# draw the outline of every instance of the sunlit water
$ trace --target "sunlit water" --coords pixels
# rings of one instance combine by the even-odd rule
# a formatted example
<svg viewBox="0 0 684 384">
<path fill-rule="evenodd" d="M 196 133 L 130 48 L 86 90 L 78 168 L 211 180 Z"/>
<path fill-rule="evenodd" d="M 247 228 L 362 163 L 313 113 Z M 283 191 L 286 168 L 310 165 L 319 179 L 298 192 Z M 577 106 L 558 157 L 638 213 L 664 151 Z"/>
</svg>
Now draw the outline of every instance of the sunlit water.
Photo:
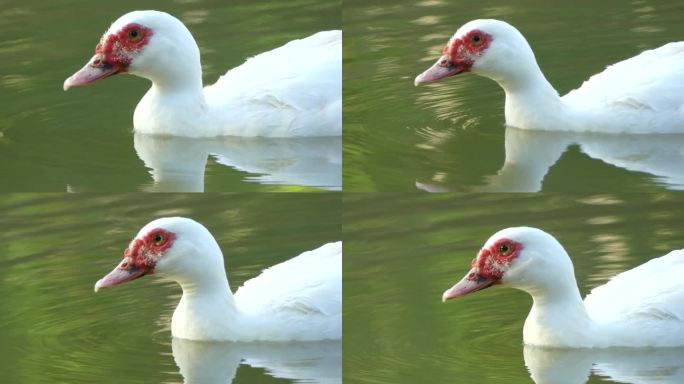
<svg viewBox="0 0 684 384">
<path fill-rule="evenodd" d="M 345 383 L 415 383 L 419 382 L 510 383 L 550 383 L 680 383 L 684 375 L 684 349 L 555 350 L 523 348 L 522 327 L 531 306 L 531 298 L 526 293 L 499 286 L 445 303 L 441 302 L 442 293 L 463 277 L 470 268 L 470 262 L 490 235 L 504 227 L 525 225 L 539 227 L 553 234 L 565 247 L 573 261 L 580 290 L 583 296 L 618 273 L 632 268 L 650 259 L 684 247 L 683 231 L 684 197 L 672 193 L 652 194 L 550 195 L 468 194 L 462 195 L 378 194 L 349 194 L 344 197 L 345 262 L 344 267 L 344 361 Z"/>
<path fill-rule="evenodd" d="M 0 195 L 0 360 L 3 383 L 110 383 L 180 383 L 247 383 L 294 382 L 341 383 L 341 342 L 301 343 L 197 343 L 172 340 L 170 333 L 170 317 L 180 297 L 180 289 L 176 284 L 150 276 L 94 294 L 93 284 L 120 261 L 124 249 L 142 226 L 154 217 L 180 215 L 196 218 L 210 229 L 223 250 L 228 277 L 233 290 L 265 268 L 331 241 L 340 240 L 341 199 L 339 195 L 317 194 L 159 195 L 107 195 L 87 196 L 61 195 Z"/>
<path fill-rule="evenodd" d="M 305 0 L 282 2 L 269 0 L 245 2 L 229 1 L 154 1 L 145 3 L 122 1 L 94 5 L 88 1 L 59 2 L 40 0 L 30 2 L 10 0 L 3 2 L 0 12 L 0 104 L 0 191 L 135 191 L 146 190 L 197 191 L 200 185 L 205 191 L 276 191 L 333 190 L 341 188 L 341 163 L 327 155 L 330 144 L 314 145 L 309 152 L 319 151 L 325 158 L 315 170 L 288 166 L 300 164 L 303 159 L 287 151 L 267 152 L 274 145 L 266 146 L 255 164 L 252 157 L 242 158 L 237 164 L 221 162 L 229 150 L 233 158 L 245 154 L 226 145 L 206 147 L 204 140 L 188 141 L 190 149 L 178 152 L 188 157 L 203 153 L 205 167 L 194 169 L 182 178 L 193 179 L 192 183 L 159 183 L 155 175 L 156 169 L 139 152 L 132 131 L 133 110 L 151 84 L 145 79 L 122 75 L 64 93 L 62 82 L 90 58 L 101 35 L 112 22 L 129 11 L 143 8 L 163 10 L 177 16 L 188 26 L 198 43 L 202 56 L 204 83 L 211 84 L 229 69 L 239 65 L 247 58 L 318 31 L 341 28 L 340 2 Z M 309 177 L 313 173 L 332 175 L 322 180 Z M 255 151 L 258 145 L 250 145 L 250 150 Z"/>
<path fill-rule="evenodd" d="M 676 1 L 604 1 L 596 3 L 517 1 L 513 4 L 496 1 L 461 3 L 437 0 L 433 1 L 378 3 L 352 1 L 344 3 L 344 184 L 348 191 L 414 191 L 418 189 L 433 191 L 519 191 L 524 190 L 597 192 L 612 191 L 657 191 L 665 189 L 682 189 L 682 171 L 669 172 L 649 164 L 650 159 L 661 155 L 658 145 L 647 151 L 642 148 L 630 154 L 629 165 L 613 159 L 627 153 L 606 151 L 597 156 L 589 148 L 586 137 L 563 138 L 564 146 L 553 145 L 554 161 L 544 165 L 545 172 L 535 176 L 534 184 L 513 185 L 497 175 L 502 171 L 510 176 L 511 144 L 505 132 L 504 93 L 492 80 L 465 73 L 427 86 L 413 87 L 414 77 L 434 63 L 450 36 L 465 22 L 479 18 L 496 18 L 505 20 L 518 27 L 530 42 L 542 70 L 561 95 L 577 87 L 590 76 L 601 71 L 608 65 L 671 41 L 684 40 L 681 24 L 684 5 Z M 675 141 L 680 149 L 683 136 L 643 137 L 608 136 L 601 138 L 603 147 L 614 150 L 626 141 L 650 142 L 656 144 Z M 527 157 L 544 157 L 548 151 L 540 154 L 529 153 L 538 148 L 524 148 Z M 681 163 L 682 149 L 670 156 L 671 161 Z"/>
</svg>

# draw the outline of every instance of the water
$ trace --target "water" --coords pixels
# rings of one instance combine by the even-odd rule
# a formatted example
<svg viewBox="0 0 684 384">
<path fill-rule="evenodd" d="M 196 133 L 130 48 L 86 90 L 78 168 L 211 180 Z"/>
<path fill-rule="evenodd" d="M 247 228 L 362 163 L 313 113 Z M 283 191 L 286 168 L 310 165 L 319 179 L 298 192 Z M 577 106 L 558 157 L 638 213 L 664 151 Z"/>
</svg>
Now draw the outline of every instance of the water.
<svg viewBox="0 0 684 384">
<path fill-rule="evenodd" d="M 181 215 L 195 218 L 210 229 L 223 250 L 230 284 L 233 290 L 265 268 L 328 242 L 340 239 L 341 197 L 336 194 L 306 194 L 156 195 L 136 194 L 106 195 L 23 194 L 0 196 L 0 322 L 0 369 L 3 383 L 94 383 L 115 383 L 184 382 L 192 383 L 221 382 L 245 383 L 306 382 L 339 383 L 341 374 L 341 342 L 283 344 L 259 343 L 254 344 L 171 342 L 170 317 L 180 297 L 180 288 L 175 284 L 151 276 L 94 294 L 93 284 L 120 261 L 124 249 L 142 226 L 156 216 Z"/>
<path fill-rule="evenodd" d="M 435 62 L 450 36 L 466 21 L 479 18 L 497 18 L 506 20 L 519 28 L 529 41 L 548 80 L 562 95 L 577 87 L 591 75 L 601 71 L 608 65 L 671 41 L 684 40 L 681 24 L 684 4 L 677 1 L 604 1 L 597 3 L 518 1 L 513 5 L 496 1 L 483 1 L 465 4 L 438 0 L 386 2 L 350 1 L 344 2 L 344 186 L 347 191 L 537 191 L 586 192 L 661 191 L 665 189 L 683 189 L 684 170 L 671 164 L 682 164 L 684 135 L 644 136 L 576 135 L 540 133 L 511 134 L 504 128 L 504 93 L 493 81 L 473 75 L 463 74 L 428 86 L 414 87 L 412 79 Z M 525 150 L 522 155 L 513 150 L 522 146 Z"/>
<path fill-rule="evenodd" d="M 387 383 L 446 382 L 529 383 L 531 374 L 538 383 L 585 383 L 604 383 L 681 382 L 684 372 L 684 349 L 623 349 L 596 351 L 534 350 L 522 346 L 522 327 L 531 306 L 529 294 L 508 288 L 496 287 L 445 303 L 440 302 L 442 293 L 463 277 L 470 268 L 470 262 L 490 235 L 502 228 L 523 225 L 536 226 L 554 234 L 564 246 L 573 260 L 580 291 L 584 295 L 616 274 L 634 267 L 650 259 L 684 247 L 683 232 L 684 196 L 672 193 L 645 194 L 557 195 L 463 194 L 345 194 L 344 201 L 345 262 L 344 267 L 344 363 L 345 383 Z"/>
<path fill-rule="evenodd" d="M 291 149 L 302 144 L 287 142 L 276 145 L 254 140 L 247 145 L 251 151 L 247 157 L 228 140 L 210 143 L 205 140 L 186 140 L 184 154 L 197 166 L 177 169 L 176 182 L 158 181 L 158 163 L 150 162 L 150 151 L 140 152 L 139 141 L 132 133 L 132 118 L 135 107 L 150 85 L 147 80 L 124 75 L 65 92 L 61 89 L 63 81 L 82 66 L 91 57 L 97 42 L 110 23 L 127 12 L 141 8 L 140 2 L 124 1 L 94 5 L 88 1 L 30 1 L 5 0 L 0 13 L 0 105 L 0 191 L 108 192 L 157 191 L 287 191 L 332 190 L 341 188 L 340 140 L 309 144 L 309 155 L 303 158 Z M 307 0 L 242 2 L 236 1 L 178 1 L 147 2 L 143 7 L 166 11 L 180 18 L 192 32 L 201 50 L 205 84 L 211 84 L 229 69 L 242 64 L 246 58 L 318 31 L 341 28 L 340 2 Z M 227 153 L 239 158 L 240 162 L 222 162 Z M 323 179 L 317 178 L 321 174 L 333 175 Z M 258 149 L 262 150 L 261 156 L 253 157 Z M 162 161 L 165 147 L 160 145 Z M 322 164 L 312 170 L 310 166 L 317 163 Z"/>
</svg>

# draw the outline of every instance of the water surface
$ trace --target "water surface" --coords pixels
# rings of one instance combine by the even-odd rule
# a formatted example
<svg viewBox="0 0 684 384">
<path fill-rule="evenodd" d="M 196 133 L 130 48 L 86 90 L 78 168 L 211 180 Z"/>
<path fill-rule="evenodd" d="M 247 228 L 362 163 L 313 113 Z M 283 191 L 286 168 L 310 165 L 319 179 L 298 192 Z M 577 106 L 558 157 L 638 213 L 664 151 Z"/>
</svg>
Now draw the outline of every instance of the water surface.
<svg viewBox="0 0 684 384">
<path fill-rule="evenodd" d="M 245 383 L 306 382 L 339 383 L 341 374 L 341 342 L 307 343 L 258 343 L 254 344 L 173 342 L 170 333 L 170 317 L 180 297 L 180 289 L 175 283 L 149 276 L 94 294 L 93 285 L 122 259 L 124 249 L 142 226 L 152 219 L 162 216 L 181 215 L 194 218 L 210 230 L 223 250 L 230 286 L 234 290 L 265 268 L 331 241 L 341 240 L 341 200 L 338 194 L 302 194 L 158 195 L 138 194 L 107 195 L 0 195 L 0 328 L 0 368 L 3 383 L 117 383 L 184 382 L 193 383 L 222 382 Z"/>
<path fill-rule="evenodd" d="M 426 86 L 414 87 L 413 81 L 416 76 L 435 62 L 450 36 L 465 22 L 479 18 L 496 18 L 505 20 L 516 26 L 528 39 L 547 78 L 562 95 L 577 87 L 590 76 L 601 71 L 608 65 L 671 41 L 684 40 L 681 24 L 684 4 L 677 1 L 659 1 L 543 2 L 526 0 L 514 2 L 486 1 L 463 3 L 438 0 L 385 2 L 350 1 L 344 2 L 344 188 L 353 191 L 477 190 L 519 191 L 524 190 L 598 192 L 633 191 L 661 191 L 665 189 L 681 189 L 682 170 L 677 171 L 674 181 L 668 171 L 648 166 L 633 167 L 611 160 L 626 153 L 611 151 L 598 156 L 587 149 L 587 138 L 573 136 L 563 147 L 553 148 L 557 155 L 533 188 L 491 182 L 510 161 L 510 143 L 504 131 L 504 94 L 497 84 L 490 80 L 470 74 L 463 74 Z M 681 150 L 671 154 L 670 163 L 681 163 L 683 136 L 666 136 L 663 140 L 647 136 L 627 140 L 650 142 L 675 141 Z M 658 149 L 629 154 L 631 162 L 660 156 Z M 626 140 L 616 135 L 612 144 L 609 137 L 602 139 L 606 147 L 618 147 Z"/>
<path fill-rule="evenodd" d="M 162 10 L 177 16 L 188 26 L 201 49 L 204 84 L 211 84 L 229 69 L 242 64 L 246 58 L 316 32 L 341 27 L 340 1 L 303 0 L 283 2 L 271 0 L 243 2 L 210 0 L 194 1 L 148 1 L 143 5 L 133 1 L 101 2 L 95 5 L 89 1 L 2 1 L 0 16 L 0 105 L 0 191 L 129 191 L 171 189 L 167 183 L 164 188 L 155 188 L 154 170 L 137 152 L 134 143 L 132 120 L 135 107 L 150 85 L 149 81 L 124 74 L 64 93 L 62 87 L 63 81 L 87 62 L 102 34 L 114 20 L 127 12 L 142 8 Z M 256 167 L 240 167 L 221 163 L 220 158 L 226 147 L 205 154 L 205 169 L 201 176 L 205 191 L 287 191 L 339 189 L 341 165 L 337 166 L 337 184 L 298 184 L 297 180 L 274 177 L 266 170 Z M 273 156 L 271 163 L 297 163 L 297 157 Z M 180 184 L 174 191 L 194 191 Z M 191 147 L 202 147 L 203 141 L 199 140 Z M 199 177 L 196 171 L 187 177 Z"/>
<path fill-rule="evenodd" d="M 633 349 L 554 351 L 523 348 L 522 327 L 531 306 L 531 298 L 526 293 L 505 287 L 495 287 L 444 303 L 440 301 L 442 293 L 463 277 L 470 268 L 470 262 L 490 235 L 505 227 L 525 225 L 539 227 L 553 234 L 565 247 L 573 261 L 580 290 L 583 296 L 618 273 L 632 268 L 650 259 L 684 247 L 683 231 L 684 197 L 677 193 L 647 194 L 556 195 L 464 194 L 346 194 L 343 227 L 345 236 L 344 291 L 344 363 L 345 383 L 414 383 L 418 382 L 509 383 L 535 383 L 644 383 L 648 382 L 679 383 L 684 375 L 684 349 Z"/>
</svg>

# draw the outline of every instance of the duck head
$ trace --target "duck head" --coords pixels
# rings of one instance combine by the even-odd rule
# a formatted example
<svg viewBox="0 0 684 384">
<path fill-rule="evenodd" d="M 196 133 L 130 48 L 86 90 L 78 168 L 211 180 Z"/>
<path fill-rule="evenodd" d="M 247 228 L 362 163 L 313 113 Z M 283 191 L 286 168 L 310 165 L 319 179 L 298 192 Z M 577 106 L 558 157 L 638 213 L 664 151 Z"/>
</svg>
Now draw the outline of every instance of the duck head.
<svg viewBox="0 0 684 384">
<path fill-rule="evenodd" d="M 536 63 L 534 55 L 525 38 L 516 28 L 505 22 L 492 19 L 470 21 L 457 30 L 442 51 L 442 55 L 434 65 L 415 78 L 415 85 L 437 81 L 447 77 L 466 72 L 472 72 L 492 79 L 501 83 L 511 77 L 516 77 L 519 73 L 528 71 L 530 66 L 535 67 L 529 63 Z"/>
<path fill-rule="evenodd" d="M 72 87 L 89 84 L 119 73 L 128 73 L 149 79 L 156 83 L 174 82 L 174 77 L 186 78 L 190 71 L 201 72 L 199 50 L 191 34 L 181 21 L 166 13 L 155 11 L 135 11 L 124 15 L 114 22 L 101 38 L 95 49 L 95 54 L 84 67 L 65 80 L 63 87 L 65 91 Z"/>
<path fill-rule="evenodd" d="M 471 269 L 457 284 L 445 291 L 442 297 L 443 301 L 458 297 L 499 284 L 506 285 L 529 292 L 534 295 L 538 291 L 548 290 L 553 291 L 555 286 L 564 285 L 564 280 L 571 279 L 568 283 L 574 283 L 574 272 L 572 263 L 566 252 L 557 240 L 549 234 L 539 229 L 527 227 L 515 227 L 501 230 L 490 237 L 471 264 Z"/>
<path fill-rule="evenodd" d="M 219 247 L 214 238 L 206 228 L 196 221 L 187 218 L 177 217 L 156 219 L 143 227 L 124 252 L 123 260 L 108 274 L 95 284 L 95 291 L 123 283 L 150 274 L 154 274 L 174 280 L 182 284 L 206 280 L 214 274 L 225 280 L 225 272 L 223 266 L 223 257 Z"/>
</svg>

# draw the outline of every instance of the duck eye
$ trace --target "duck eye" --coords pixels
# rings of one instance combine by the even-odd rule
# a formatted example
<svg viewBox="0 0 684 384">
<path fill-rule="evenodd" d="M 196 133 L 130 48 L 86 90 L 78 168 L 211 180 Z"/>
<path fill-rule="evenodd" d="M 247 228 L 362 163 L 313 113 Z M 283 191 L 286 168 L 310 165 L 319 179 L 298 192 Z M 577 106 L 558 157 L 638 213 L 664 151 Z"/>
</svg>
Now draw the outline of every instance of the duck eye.
<svg viewBox="0 0 684 384">
<path fill-rule="evenodd" d="M 500 253 L 507 253 L 510 249 L 509 245 L 506 243 L 505 243 L 501 245 L 499 249 Z"/>
<path fill-rule="evenodd" d="M 128 31 L 128 36 L 129 40 L 134 41 L 136 41 L 140 39 L 142 35 L 140 30 L 136 28 L 134 28 Z"/>
<path fill-rule="evenodd" d="M 153 241 L 155 245 L 159 245 L 163 243 L 165 240 L 164 234 L 158 233 L 154 235 Z"/>
<path fill-rule="evenodd" d="M 471 41 L 476 44 L 481 42 L 482 41 L 482 37 L 478 34 L 476 34 L 472 36 Z"/>
</svg>

